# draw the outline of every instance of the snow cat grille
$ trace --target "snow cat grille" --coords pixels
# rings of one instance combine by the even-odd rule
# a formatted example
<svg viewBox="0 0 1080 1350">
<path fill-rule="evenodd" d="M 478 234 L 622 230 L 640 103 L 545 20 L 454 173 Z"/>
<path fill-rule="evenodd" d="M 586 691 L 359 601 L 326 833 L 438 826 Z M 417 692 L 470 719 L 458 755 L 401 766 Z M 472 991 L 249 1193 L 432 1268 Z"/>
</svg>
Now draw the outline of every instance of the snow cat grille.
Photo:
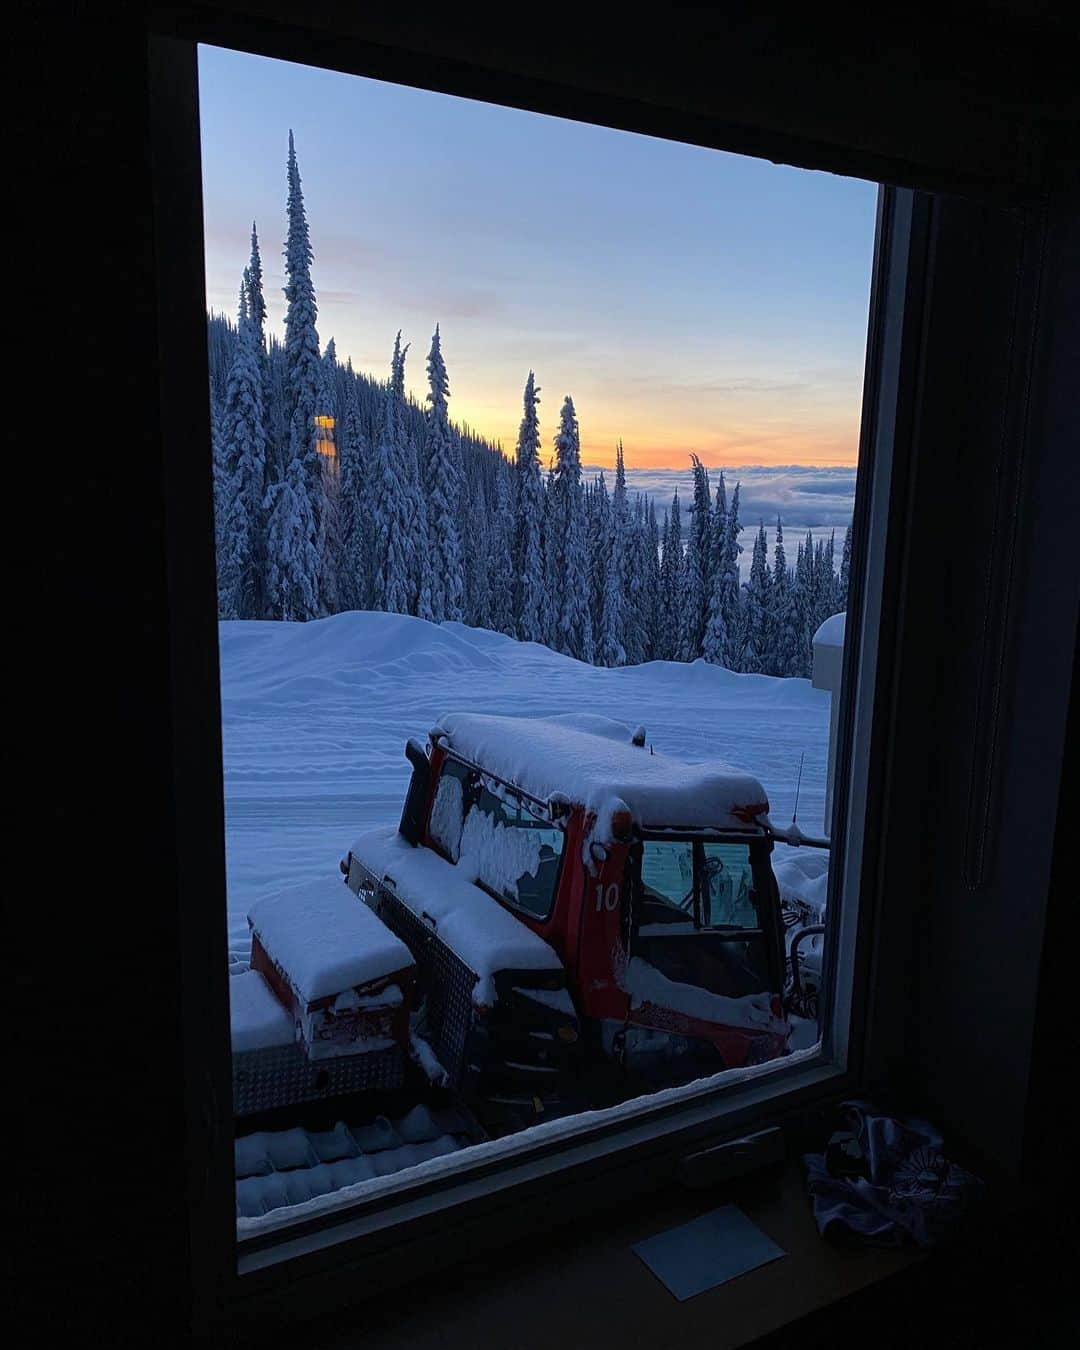
<svg viewBox="0 0 1080 1350">
<path fill-rule="evenodd" d="M 451 1085 L 459 1086 L 466 1070 L 467 1047 L 474 1020 L 472 993 L 478 977 L 440 938 L 372 873 L 354 858 L 348 880 L 359 896 L 409 949 L 417 965 L 416 997 L 424 1010 L 423 1034 L 448 1074 Z"/>
<path fill-rule="evenodd" d="M 233 1103 L 235 1116 L 244 1116 L 298 1103 L 326 1099 L 369 1090 L 396 1090 L 404 1084 L 405 1056 L 398 1045 L 379 1050 L 310 1061 L 298 1045 L 289 1045 L 236 1053 L 232 1056 Z"/>
<path fill-rule="evenodd" d="M 551 1103 L 559 1098 L 566 1073 L 576 1067 L 580 1054 L 577 1017 L 567 992 L 544 987 L 560 977 L 549 972 L 503 970 L 495 976 L 496 1006 L 480 1012 L 472 1001 L 478 976 L 423 920 L 355 857 L 350 857 L 348 884 L 390 930 L 408 946 L 417 965 L 417 999 L 422 1000 L 423 1020 L 419 1029 L 448 1073 L 450 1085 L 474 1097 L 485 1097 L 532 1106 L 536 1102 Z"/>
</svg>

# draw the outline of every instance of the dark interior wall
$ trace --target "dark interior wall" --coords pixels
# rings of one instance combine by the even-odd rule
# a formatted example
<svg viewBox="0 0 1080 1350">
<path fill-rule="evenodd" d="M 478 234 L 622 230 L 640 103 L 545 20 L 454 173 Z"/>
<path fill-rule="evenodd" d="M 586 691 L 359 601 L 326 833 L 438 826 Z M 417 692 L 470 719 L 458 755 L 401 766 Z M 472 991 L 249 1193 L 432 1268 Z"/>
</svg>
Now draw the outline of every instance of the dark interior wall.
<svg viewBox="0 0 1080 1350">
<path fill-rule="evenodd" d="M 1006 207 L 935 197 L 926 242 L 927 277 L 917 336 L 918 372 L 907 442 L 914 452 L 909 508 L 909 543 L 895 668 L 898 709 L 881 875 L 887 897 L 885 949 L 896 958 L 884 964 L 874 992 L 879 1010 L 875 1078 L 902 1091 L 993 1163 L 1015 1173 L 1023 1165 L 1033 1044 L 1061 1029 L 1036 1020 L 1076 633 L 1077 577 L 1071 520 L 1077 500 L 1076 273 L 1077 199 L 1063 192 L 1039 207 Z"/>
<path fill-rule="evenodd" d="M 42 581 L 49 624 L 35 653 L 33 694 L 41 700 L 23 806 L 38 835 L 16 836 L 13 852 L 32 867 L 31 899 L 12 908 L 15 1007 L 33 1012 L 14 1018 L 27 1141 L 17 1170 L 21 1273 L 43 1318 L 85 1325 L 95 1305 L 101 1325 L 116 1328 L 143 1313 L 164 1340 L 185 1327 L 194 1281 L 225 1256 L 192 1246 L 189 1215 L 206 1184 L 188 1142 L 213 1104 L 194 1095 L 181 1032 L 179 873 L 171 757 L 173 744 L 206 729 L 177 725 L 169 662 L 168 597 L 146 40 L 146 5 L 28 5 L 35 27 L 15 86 L 28 127 L 16 144 L 23 253 L 9 275 L 35 319 L 18 388 L 24 407 L 65 409 L 76 428 L 32 464 L 27 501 L 57 522 Z M 537 100 L 562 98 L 584 116 L 599 105 L 559 88 L 573 83 L 626 98 L 625 122 L 662 133 L 669 108 L 723 120 L 696 138 L 820 167 L 1036 200 L 1064 177 L 1077 95 L 1059 71 L 1072 63 L 1069 29 L 1047 9 L 995 6 L 981 39 L 969 23 L 940 18 L 931 35 L 898 32 L 894 15 L 789 21 L 774 13 L 728 21 L 681 13 L 631 35 L 577 12 L 565 26 L 547 16 L 534 33 L 391 24 L 347 6 L 304 6 L 304 23 L 360 25 L 375 44 L 403 43 L 397 66 L 465 87 L 473 65 L 525 71 Z M 971 1007 L 949 989 L 950 964 L 986 957 L 994 996 L 1020 1013 L 1006 1064 L 1023 1076 L 1032 1017 L 1032 983 L 1015 984 L 988 927 L 972 949 L 966 926 L 936 913 L 929 894 L 925 916 L 944 945 L 914 997 L 900 989 L 906 1016 L 894 1066 L 918 1064 L 911 1081 L 930 1098 L 948 1098 L 948 1064 L 969 1055 Z M 995 438 L 987 418 L 970 425 L 957 409 L 935 427 L 940 484 L 924 479 L 914 509 L 933 540 L 954 527 L 962 469 L 987 485 Z M 941 668 L 939 647 L 930 646 L 910 678 L 910 728 L 955 726 L 971 737 L 971 709 L 960 691 L 973 672 Z M 955 852 L 936 900 L 971 902 L 1005 934 L 1015 885 L 1027 886 L 1040 904 L 1046 872 L 1022 868 L 1018 854 L 974 896 L 965 895 Z M 1045 434 L 1047 467 L 1024 471 L 1024 493 L 1046 472 L 1060 491 L 1066 418 L 1076 419 L 1061 344 L 1050 343 L 1033 368 L 1058 407 Z M 246 14 L 299 12 L 295 5 L 176 6 L 162 21 L 181 29 L 195 20 L 269 46 L 296 34 L 235 26 Z M 944 597 L 916 561 L 912 584 L 938 634 L 960 621 L 967 581 L 961 561 Z M 1012 262 L 1016 224 L 987 225 L 987 252 L 964 275 L 973 298 Z M 1034 854 L 1046 840 L 1052 772 L 1029 807 L 1020 798 L 1023 773 L 994 810 L 1020 813 Z M 961 1075 L 948 1114 L 959 1127 L 975 1120 L 990 1056 L 983 1048 Z M 1055 670 L 1042 736 L 1052 744 L 1061 698 L 1060 636 L 1047 658 Z M 943 347 L 978 352 L 979 323 L 955 326 L 940 329 Z M 1019 699 L 1042 676 L 1028 666 L 1008 672 L 1004 695 Z M 465 65 L 415 64 L 412 52 L 438 50 Z M 945 231 L 936 246 L 962 261 L 968 244 Z M 1063 538 L 1052 489 L 1041 530 Z M 973 508 L 988 528 L 996 493 L 988 485 Z M 965 797 L 962 774 L 945 784 L 951 810 Z M 315 37 L 310 50 L 331 57 L 343 44 Z M 1022 566 L 1015 582 L 1021 615 L 1030 579 Z M 1062 232 L 1058 260 L 1042 276 L 1064 275 Z M 73 1271 L 58 1288 L 56 1270 L 67 1257 Z M 1010 303 L 992 283 L 986 306 Z M 190 452 L 207 466 L 207 446 L 196 440 Z M 914 714 L 922 694 L 932 701 L 926 719 Z"/>
<path fill-rule="evenodd" d="M 212 40 L 383 75 L 390 78 L 643 130 L 896 184 L 1017 195 L 1036 193 L 1061 176 L 1074 153 L 1072 136 L 1080 111 L 1073 75 L 1077 27 L 1068 7 L 1036 3 L 942 4 L 930 16 L 913 20 L 909 7 L 879 4 L 855 17 L 845 6 L 802 11 L 784 5 L 673 7 L 644 19 L 613 21 L 606 12 L 555 7 L 524 26 L 517 12 L 427 12 L 418 17 L 326 0 L 297 5 L 286 0 L 220 0 L 213 4 L 155 7 L 180 30 L 215 34 Z"/>
</svg>

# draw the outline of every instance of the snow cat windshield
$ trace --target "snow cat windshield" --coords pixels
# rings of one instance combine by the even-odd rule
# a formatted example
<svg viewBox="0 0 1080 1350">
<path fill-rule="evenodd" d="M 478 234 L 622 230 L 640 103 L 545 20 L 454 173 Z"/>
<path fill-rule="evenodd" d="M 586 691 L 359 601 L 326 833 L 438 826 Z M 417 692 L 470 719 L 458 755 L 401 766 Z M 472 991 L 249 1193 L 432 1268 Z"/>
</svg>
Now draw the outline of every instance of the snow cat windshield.
<svg viewBox="0 0 1080 1350">
<path fill-rule="evenodd" d="M 636 840 L 630 857 L 630 954 L 675 982 L 733 998 L 781 989 L 781 976 L 777 948 L 779 930 L 767 841 L 672 836 Z"/>
</svg>

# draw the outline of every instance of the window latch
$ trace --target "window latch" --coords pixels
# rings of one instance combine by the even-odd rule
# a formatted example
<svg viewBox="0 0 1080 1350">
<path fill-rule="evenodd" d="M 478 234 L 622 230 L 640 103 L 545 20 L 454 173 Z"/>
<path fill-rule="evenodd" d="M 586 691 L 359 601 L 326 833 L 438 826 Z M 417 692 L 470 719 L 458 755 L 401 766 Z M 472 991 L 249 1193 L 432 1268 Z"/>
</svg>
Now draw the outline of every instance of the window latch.
<svg viewBox="0 0 1080 1350">
<path fill-rule="evenodd" d="M 677 1163 L 676 1174 L 677 1180 L 686 1187 L 694 1189 L 709 1187 L 783 1161 L 785 1157 L 784 1132 L 778 1127 L 771 1127 L 765 1130 L 686 1155 Z"/>
</svg>

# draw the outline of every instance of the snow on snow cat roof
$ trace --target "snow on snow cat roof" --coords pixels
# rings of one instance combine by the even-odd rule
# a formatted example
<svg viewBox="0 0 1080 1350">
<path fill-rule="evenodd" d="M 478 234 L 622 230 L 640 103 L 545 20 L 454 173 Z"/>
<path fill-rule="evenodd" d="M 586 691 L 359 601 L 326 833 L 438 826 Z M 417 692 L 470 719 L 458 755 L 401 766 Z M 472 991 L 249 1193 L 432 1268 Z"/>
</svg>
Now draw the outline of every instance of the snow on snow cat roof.
<svg viewBox="0 0 1080 1350">
<path fill-rule="evenodd" d="M 622 800 L 640 829 L 749 829 L 770 809 L 765 791 L 758 779 L 719 760 L 692 764 L 655 752 L 644 745 L 644 731 L 596 714 L 567 714 L 540 719 L 469 713 L 444 714 L 431 735 L 443 739 L 450 750 L 542 802 L 559 794 L 601 816 L 611 810 L 614 798 Z"/>
</svg>

